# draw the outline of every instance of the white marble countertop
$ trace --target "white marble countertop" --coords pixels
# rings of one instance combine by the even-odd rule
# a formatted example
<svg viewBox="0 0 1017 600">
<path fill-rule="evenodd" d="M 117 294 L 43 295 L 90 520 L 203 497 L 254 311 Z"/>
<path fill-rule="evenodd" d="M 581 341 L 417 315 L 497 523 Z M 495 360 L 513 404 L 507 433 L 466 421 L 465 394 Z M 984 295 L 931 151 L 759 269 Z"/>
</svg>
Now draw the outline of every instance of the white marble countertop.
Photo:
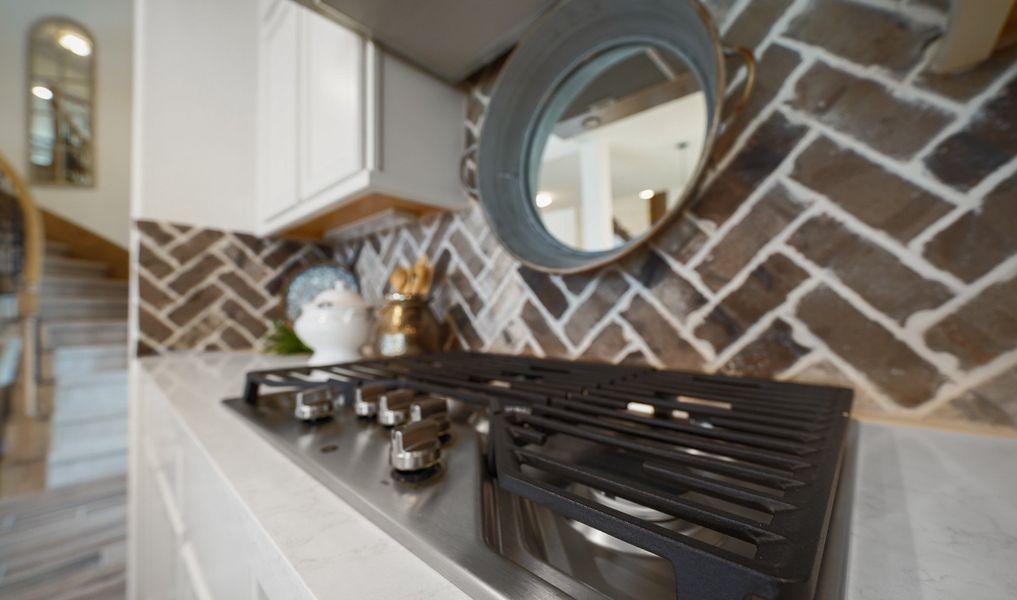
<svg viewBox="0 0 1017 600">
<path fill-rule="evenodd" d="M 907 427 L 859 423 L 850 450 L 853 455 L 845 472 L 841 509 L 848 532 L 843 559 L 836 561 L 846 572 L 842 596 L 851 600 L 1008 600 L 1017 597 L 1017 439 L 993 438 Z M 317 598 L 354 597 L 365 599 L 465 598 L 465 594 L 270 446 L 219 401 L 240 394 L 245 371 L 293 364 L 294 358 L 267 357 L 250 353 L 191 354 L 135 360 L 132 364 L 132 403 L 157 393 L 166 399 L 270 538 Z"/>
</svg>

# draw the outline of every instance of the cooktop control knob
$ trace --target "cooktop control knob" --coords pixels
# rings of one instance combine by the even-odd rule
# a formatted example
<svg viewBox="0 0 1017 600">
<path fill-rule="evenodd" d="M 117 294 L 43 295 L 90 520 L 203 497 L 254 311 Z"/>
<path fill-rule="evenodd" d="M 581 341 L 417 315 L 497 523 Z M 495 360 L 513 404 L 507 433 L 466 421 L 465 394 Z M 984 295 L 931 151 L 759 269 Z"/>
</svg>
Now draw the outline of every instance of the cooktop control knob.
<svg viewBox="0 0 1017 600">
<path fill-rule="evenodd" d="M 421 397 L 414 400 L 410 407 L 410 418 L 411 422 L 418 422 L 427 419 L 433 420 L 438 426 L 439 432 L 439 436 L 443 441 L 448 439 L 451 430 L 448 411 L 448 405 L 446 399 L 431 396 L 427 397 Z"/>
<path fill-rule="evenodd" d="M 385 393 L 387 387 L 383 384 L 367 384 L 356 389 L 354 407 L 355 413 L 357 417 L 366 418 L 374 418 L 378 412 L 378 405 L 380 396 Z"/>
<path fill-rule="evenodd" d="M 436 422 L 429 419 L 421 421 L 409 423 L 393 430 L 391 439 L 390 462 L 394 470 L 399 473 L 408 473 L 425 472 L 438 466 L 441 458 L 441 444 L 439 438 L 439 430 Z"/>
<path fill-rule="evenodd" d="M 295 394 L 294 416 L 301 421 L 311 422 L 332 417 L 335 413 L 334 390 L 327 387 L 320 387 L 300 391 Z"/>
<path fill-rule="evenodd" d="M 382 425 L 390 427 L 399 425 L 408 420 L 410 406 L 416 394 L 413 390 L 405 389 L 399 389 L 381 394 L 379 399 L 377 419 Z"/>
</svg>

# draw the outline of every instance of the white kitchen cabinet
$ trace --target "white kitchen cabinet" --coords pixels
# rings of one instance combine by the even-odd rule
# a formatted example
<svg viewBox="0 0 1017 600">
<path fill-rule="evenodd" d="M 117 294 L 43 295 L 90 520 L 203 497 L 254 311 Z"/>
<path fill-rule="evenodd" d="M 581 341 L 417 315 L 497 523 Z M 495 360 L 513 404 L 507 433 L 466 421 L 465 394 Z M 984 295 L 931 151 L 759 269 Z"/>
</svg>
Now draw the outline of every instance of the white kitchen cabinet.
<svg viewBox="0 0 1017 600">
<path fill-rule="evenodd" d="M 357 33 L 288 0 L 263 0 L 259 60 L 259 163 L 258 234 L 267 235 L 288 231 L 326 214 L 357 204 L 356 215 L 370 214 L 372 204 L 383 210 L 394 204 L 451 209 L 464 207 L 467 201 L 458 183 L 458 162 L 462 149 L 464 93 L 385 53 Z"/>
<path fill-rule="evenodd" d="M 169 404 L 159 396 L 135 397 L 137 407 L 131 419 L 132 451 L 131 539 L 129 600 L 312 600 L 304 584 L 292 570 L 193 437 L 183 429 Z"/>
<path fill-rule="evenodd" d="M 298 112 L 299 16 L 298 7 L 292 3 L 280 1 L 264 24 L 261 43 L 262 63 L 259 85 L 262 101 L 259 112 L 259 142 L 262 164 L 260 170 L 260 217 L 266 218 L 280 213 L 294 204 L 297 198 L 297 152 Z"/>
</svg>

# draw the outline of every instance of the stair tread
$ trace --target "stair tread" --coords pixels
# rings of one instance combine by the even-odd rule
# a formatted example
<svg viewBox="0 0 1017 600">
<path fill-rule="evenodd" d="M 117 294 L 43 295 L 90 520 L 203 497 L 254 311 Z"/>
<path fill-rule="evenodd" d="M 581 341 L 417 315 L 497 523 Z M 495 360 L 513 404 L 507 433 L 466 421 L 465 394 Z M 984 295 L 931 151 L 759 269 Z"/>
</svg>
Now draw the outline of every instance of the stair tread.
<svg viewBox="0 0 1017 600">
<path fill-rule="evenodd" d="M 47 275 L 42 280 L 42 284 L 75 284 L 96 285 L 112 287 L 128 287 L 129 281 L 107 277 L 91 277 L 68 274 L 56 273 Z"/>
<path fill-rule="evenodd" d="M 129 320 L 120 318 L 101 318 L 91 319 L 72 318 L 68 319 L 48 319 L 40 326 L 63 327 L 89 327 L 97 325 L 120 325 L 127 326 Z"/>
<path fill-rule="evenodd" d="M 127 304 L 129 299 L 126 297 L 81 297 L 59 298 L 44 298 L 40 300 L 40 304 L 45 305 L 49 304 L 58 305 L 72 305 L 92 303 L 106 303 Z"/>
</svg>

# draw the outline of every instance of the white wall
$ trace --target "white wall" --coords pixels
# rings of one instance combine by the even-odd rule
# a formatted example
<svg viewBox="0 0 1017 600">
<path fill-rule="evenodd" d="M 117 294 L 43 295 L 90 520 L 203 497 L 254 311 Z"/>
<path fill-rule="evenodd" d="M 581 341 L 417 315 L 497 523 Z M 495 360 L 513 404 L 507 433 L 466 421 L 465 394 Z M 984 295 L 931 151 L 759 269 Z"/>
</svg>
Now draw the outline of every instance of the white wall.
<svg viewBox="0 0 1017 600">
<path fill-rule="evenodd" d="M 26 123 L 27 79 L 26 66 L 27 36 L 35 22 L 46 17 L 56 16 L 69 18 L 82 24 L 94 37 L 97 74 L 95 128 L 96 176 L 94 188 L 76 188 L 40 185 L 31 187 L 39 205 L 124 247 L 128 246 L 130 203 L 130 147 L 132 52 L 132 0 L 0 0 L 0 80 L 4 89 L 0 93 L 0 150 L 12 163 L 22 176 L 27 176 L 28 170 Z"/>
<path fill-rule="evenodd" d="M 257 47 L 259 3 L 255 0 L 135 0 L 135 18 L 134 177 L 131 208 L 133 218 L 159 220 L 232 230 L 251 231 L 255 228 Z"/>
</svg>

